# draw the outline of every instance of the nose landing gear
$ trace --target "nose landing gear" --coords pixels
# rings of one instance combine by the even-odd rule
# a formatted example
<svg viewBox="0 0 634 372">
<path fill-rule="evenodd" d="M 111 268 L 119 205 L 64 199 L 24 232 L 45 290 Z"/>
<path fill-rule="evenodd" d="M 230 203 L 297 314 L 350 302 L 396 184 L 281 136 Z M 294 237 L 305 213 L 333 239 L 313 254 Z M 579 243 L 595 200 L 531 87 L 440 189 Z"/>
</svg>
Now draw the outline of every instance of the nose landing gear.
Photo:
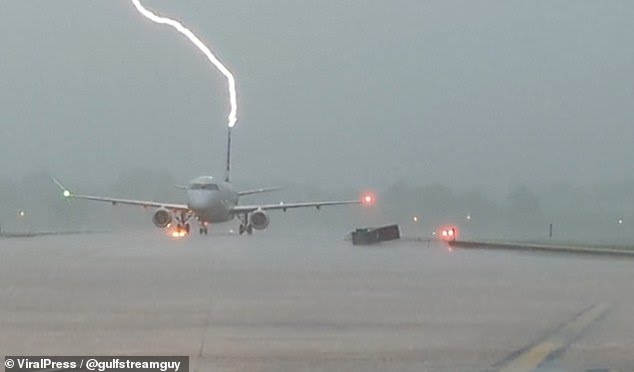
<svg viewBox="0 0 634 372">
<path fill-rule="evenodd" d="M 208 222 L 204 221 L 205 220 L 198 219 L 199 227 L 199 234 L 202 235 L 208 235 Z"/>
</svg>

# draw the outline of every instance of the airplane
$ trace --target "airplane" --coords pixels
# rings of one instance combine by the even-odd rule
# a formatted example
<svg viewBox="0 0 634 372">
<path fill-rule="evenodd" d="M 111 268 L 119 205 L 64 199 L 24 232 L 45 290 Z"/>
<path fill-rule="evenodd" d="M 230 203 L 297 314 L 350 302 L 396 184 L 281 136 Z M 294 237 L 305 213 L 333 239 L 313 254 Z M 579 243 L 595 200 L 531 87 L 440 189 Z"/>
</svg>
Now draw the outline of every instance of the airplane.
<svg viewBox="0 0 634 372">
<path fill-rule="evenodd" d="M 69 198 L 106 202 L 116 205 L 120 204 L 156 208 L 152 221 L 157 228 L 169 228 L 175 223 L 176 227 L 171 235 L 175 237 L 183 237 L 190 233 L 190 221 L 195 220 L 199 223 L 199 234 L 208 235 L 208 224 L 227 222 L 237 218 L 240 222 L 239 234 L 252 234 L 254 230 L 263 230 L 268 227 L 270 221 L 267 211 L 280 210 L 285 212 L 289 209 L 312 207 L 319 209 L 326 206 L 358 204 L 373 205 L 375 200 L 374 194 L 366 193 L 358 200 L 288 203 L 253 205 L 239 205 L 239 199 L 243 196 L 271 192 L 279 188 L 265 188 L 242 191 L 237 191 L 230 182 L 231 128 L 228 129 L 226 161 L 224 180 L 218 180 L 210 176 L 202 176 L 192 179 L 187 186 L 178 186 L 187 192 L 187 204 L 179 204 L 150 201 L 125 199 L 77 194 L 72 192 L 53 177 L 54 183 L 60 188 L 64 197 Z"/>
</svg>

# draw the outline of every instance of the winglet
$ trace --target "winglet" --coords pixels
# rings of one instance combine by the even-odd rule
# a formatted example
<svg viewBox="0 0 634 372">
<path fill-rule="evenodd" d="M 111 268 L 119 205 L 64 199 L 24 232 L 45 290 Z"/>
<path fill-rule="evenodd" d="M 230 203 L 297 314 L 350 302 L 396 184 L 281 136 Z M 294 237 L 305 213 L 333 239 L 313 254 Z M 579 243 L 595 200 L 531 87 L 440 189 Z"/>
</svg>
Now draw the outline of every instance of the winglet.
<svg viewBox="0 0 634 372">
<path fill-rule="evenodd" d="M 60 188 L 64 197 L 67 198 L 71 197 L 73 195 L 71 191 L 69 190 L 64 186 L 55 178 L 53 177 L 52 179 L 55 184 Z"/>
</svg>

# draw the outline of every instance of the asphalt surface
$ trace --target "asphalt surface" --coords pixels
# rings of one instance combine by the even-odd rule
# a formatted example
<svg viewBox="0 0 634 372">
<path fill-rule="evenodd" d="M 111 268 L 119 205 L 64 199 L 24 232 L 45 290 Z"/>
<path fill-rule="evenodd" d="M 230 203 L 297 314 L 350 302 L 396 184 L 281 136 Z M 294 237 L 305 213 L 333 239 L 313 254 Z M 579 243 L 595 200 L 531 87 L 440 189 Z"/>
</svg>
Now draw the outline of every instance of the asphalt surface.
<svg viewBox="0 0 634 372">
<path fill-rule="evenodd" d="M 540 369 L 545 371 L 634 370 L 634 290 L 634 259 L 477 250 L 449 250 L 443 245 L 412 241 L 357 248 L 342 239 L 345 231 L 293 232 L 280 228 L 248 237 L 221 234 L 174 240 L 155 230 L 103 234 L 0 239 L 0 348 L 5 354 L 86 355 L 191 355 L 191 371 L 293 371 L 297 370 L 398 371 L 493 371 L 518 366 L 520 370 Z"/>
</svg>

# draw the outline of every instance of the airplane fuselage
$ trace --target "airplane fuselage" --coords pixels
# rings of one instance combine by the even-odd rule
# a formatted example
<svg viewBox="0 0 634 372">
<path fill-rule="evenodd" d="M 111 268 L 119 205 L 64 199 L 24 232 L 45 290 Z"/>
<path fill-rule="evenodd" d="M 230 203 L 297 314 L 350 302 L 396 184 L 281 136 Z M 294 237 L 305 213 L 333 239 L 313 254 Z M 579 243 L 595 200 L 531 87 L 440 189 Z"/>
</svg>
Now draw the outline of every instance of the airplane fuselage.
<svg viewBox="0 0 634 372">
<path fill-rule="evenodd" d="M 229 183 L 217 180 L 208 176 L 202 176 L 192 180 L 188 186 L 187 191 L 187 205 L 194 213 L 200 222 L 215 223 L 232 220 L 235 216 L 232 212 L 232 208 L 238 204 L 239 200 L 239 194 Z"/>
</svg>

